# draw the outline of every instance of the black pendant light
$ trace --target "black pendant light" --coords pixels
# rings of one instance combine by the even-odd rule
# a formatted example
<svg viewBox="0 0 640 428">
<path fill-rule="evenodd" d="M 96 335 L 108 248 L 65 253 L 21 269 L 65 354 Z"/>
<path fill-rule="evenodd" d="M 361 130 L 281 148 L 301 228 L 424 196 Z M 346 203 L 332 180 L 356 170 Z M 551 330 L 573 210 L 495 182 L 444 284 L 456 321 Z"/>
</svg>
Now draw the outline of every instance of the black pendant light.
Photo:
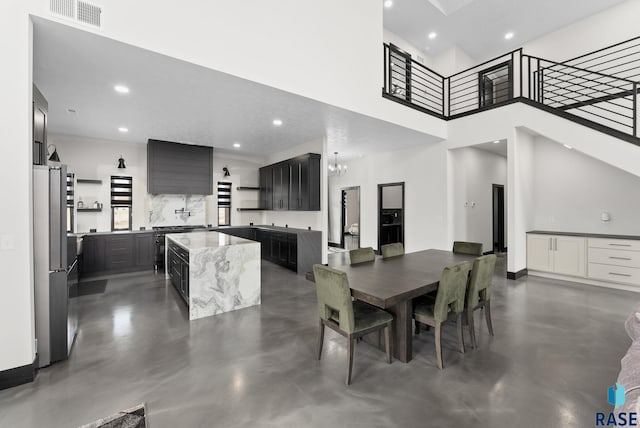
<svg viewBox="0 0 640 428">
<path fill-rule="evenodd" d="M 49 145 L 48 148 L 49 150 L 52 146 L 54 149 L 52 153 L 49 157 L 48 160 L 54 162 L 60 162 L 60 160 L 59 156 L 57 152 L 57 147 L 53 144 Z"/>
<path fill-rule="evenodd" d="M 118 160 L 118 169 L 125 169 L 126 167 L 124 157 L 123 159 L 122 154 Z"/>
<path fill-rule="evenodd" d="M 226 177 L 230 176 L 230 174 L 229 170 L 227 166 L 225 166 L 224 168 L 223 166 L 224 177 Z"/>
</svg>

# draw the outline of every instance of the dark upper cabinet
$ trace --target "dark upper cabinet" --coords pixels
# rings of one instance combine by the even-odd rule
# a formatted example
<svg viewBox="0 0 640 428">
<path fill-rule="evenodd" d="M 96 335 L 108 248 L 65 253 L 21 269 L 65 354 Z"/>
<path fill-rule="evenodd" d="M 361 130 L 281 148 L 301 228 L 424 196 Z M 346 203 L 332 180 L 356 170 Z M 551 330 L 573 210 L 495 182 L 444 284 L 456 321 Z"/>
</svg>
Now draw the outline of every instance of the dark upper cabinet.
<svg viewBox="0 0 640 428">
<path fill-rule="evenodd" d="M 260 188 L 260 208 L 267 210 L 273 210 L 273 170 L 271 166 L 260 168 L 259 172 Z"/>
<path fill-rule="evenodd" d="M 303 211 L 316 210 L 320 210 L 320 156 L 316 154 L 309 154 L 289 160 L 290 174 L 289 210 L 299 210 Z"/>
<path fill-rule="evenodd" d="M 320 210 L 320 186 L 321 182 L 320 165 L 321 156 L 317 154 L 307 154 L 286 161 L 260 168 L 260 208 L 267 210 L 285 210 L 316 211 Z"/>
<path fill-rule="evenodd" d="M 273 210 L 289 210 L 289 184 L 290 178 L 289 161 L 276 164 L 272 167 L 273 173 Z"/>
<path fill-rule="evenodd" d="M 33 110 L 32 125 L 33 126 L 32 133 L 33 139 L 32 143 L 33 157 L 33 164 L 38 165 L 47 165 L 47 137 L 48 103 L 42 94 L 34 84 L 33 86 L 33 96 L 32 106 Z"/>
<path fill-rule="evenodd" d="M 148 192 L 154 194 L 180 194 L 213 195 L 213 147 L 190 145 L 150 139 L 147 145 L 147 168 Z"/>
</svg>

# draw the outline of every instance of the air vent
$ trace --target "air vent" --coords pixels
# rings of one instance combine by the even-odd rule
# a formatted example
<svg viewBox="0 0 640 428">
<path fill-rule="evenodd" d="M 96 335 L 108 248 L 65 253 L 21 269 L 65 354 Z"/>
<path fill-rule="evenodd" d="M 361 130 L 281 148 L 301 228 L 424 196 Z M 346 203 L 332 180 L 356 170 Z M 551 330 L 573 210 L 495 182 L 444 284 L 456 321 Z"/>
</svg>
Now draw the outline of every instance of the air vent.
<svg viewBox="0 0 640 428">
<path fill-rule="evenodd" d="M 50 11 L 55 14 L 65 17 L 84 24 L 100 27 L 101 23 L 101 8 L 95 5 L 79 0 L 50 0 Z"/>
<path fill-rule="evenodd" d="M 50 11 L 57 14 L 70 18 L 75 18 L 75 0 L 50 0 Z"/>
<path fill-rule="evenodd" d="M 98 27 L 100 27 L 101 7 L 96 6 L 82 1 L 78 1 L 77 6 L 77 17 L 78 21 Z"/>
</svg>

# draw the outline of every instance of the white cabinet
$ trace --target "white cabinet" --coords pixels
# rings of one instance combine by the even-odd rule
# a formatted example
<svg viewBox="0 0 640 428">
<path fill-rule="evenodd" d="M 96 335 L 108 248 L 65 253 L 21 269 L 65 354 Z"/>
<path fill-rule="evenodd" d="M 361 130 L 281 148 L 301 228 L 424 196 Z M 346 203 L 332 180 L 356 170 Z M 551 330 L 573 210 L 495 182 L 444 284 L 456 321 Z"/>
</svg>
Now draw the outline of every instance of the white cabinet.
<svg viewBox="0 0 640 428">
<path fill-rule="evenodd" d="M 548 272 L 571 276 L 586 277 L 586 238 L 577 236 L 551 235 L 547 235 L 527 234 L 527 268 L 530 270 L 535 270 L 543 272 Z"/>
<path fill-rule="evenodd" d="M 593 238 L 589 238 L 588 243 L 588 277 L 592 279 L 619 283 L 631 285 L 640 285 L 640 241 L 619 239 Z"/>
</svg>

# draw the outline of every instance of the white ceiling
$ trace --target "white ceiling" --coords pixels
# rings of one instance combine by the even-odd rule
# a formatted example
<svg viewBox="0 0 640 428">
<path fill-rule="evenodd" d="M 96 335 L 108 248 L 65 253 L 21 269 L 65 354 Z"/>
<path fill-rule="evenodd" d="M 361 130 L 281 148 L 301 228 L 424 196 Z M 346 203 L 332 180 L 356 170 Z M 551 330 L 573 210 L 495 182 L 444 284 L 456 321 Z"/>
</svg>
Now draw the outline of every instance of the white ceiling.
<svg viewBox="0 0 640 428">
<path fill-rule="evenodd" d="M 608 8 L 626 0 L 394 0 L 393 7 L 384 9 L 384 26 L 427 54 L 434 55 L 457 45 L 477 60 L 485 60 L 521 46 L 526 42 L 563 27 L 569 24 Z M 508 41 L 503 38 L 507 32 L 514 32 L 514 37 Z M 431 32 L 437 32 L 437 37 L 430 41 L 427 36 Z M 559 61 L 567 58 L 552 58 Z"/>
<path fill-rule="evenodd" d="M 134 143 L 146 143 L 149 138 L 211 146 L 259 157 L 312 141 L 329 139 L 329 152 L 339 151 L 341 160 L 435 141 L 434 137 L 289 93 L 132 46 L 40 18 L 34 18 L 34 81 L 49 102 L 49 132 Z M 117 84 L 129 86 L 130 94 L 117 94 L 112 87 Z M 285 123 L 277 128 L 271 123 L 277 117 Z M 130 131 L 125 134 L 119 132 L 117 127 L 127 127 Z M 234 141 L 242 145 L 238 150 L 232 147 Z M 76 110 L 76 115 L 67 113 L 68 108 Z"/>
</svg>

